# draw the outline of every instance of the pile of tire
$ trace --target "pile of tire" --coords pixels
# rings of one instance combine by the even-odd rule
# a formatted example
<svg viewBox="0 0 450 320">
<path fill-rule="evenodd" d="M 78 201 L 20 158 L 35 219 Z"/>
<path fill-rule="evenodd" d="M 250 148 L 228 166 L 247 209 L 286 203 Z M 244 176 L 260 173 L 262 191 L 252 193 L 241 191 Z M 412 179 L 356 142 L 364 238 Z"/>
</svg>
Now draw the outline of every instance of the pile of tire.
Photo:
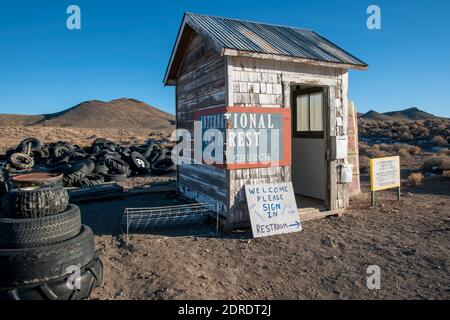
<svg viewBox="0 0 450 320">
<path fill-rule="evenodd" d="M 2 162 L 0 162 L 0 199 L 8 192 L 10 188 L 9 183 L 9 174 L 4 163 Z"/>
<path fill-rule="evenodd" d="M 0 224 L 0 300 L 76 300 L 87 299 L 95 287 L 101 284 L 103 273 L 103 266 L 95 251 L 93 233 L 89 227 L 81 224 L 80 209 L 75 205 L 69 203 L 69 197 L 67 192 L 61 184 L 54 183 L 45 185 L 24 187 L 10 190 L 1 197 Z"/>
<path fill-rule="evenodd" d="M 27 138 L 18 144 L 16 148 L 8 150 L 4 157 L 12 169 L 18 171 L 29 170 L 37 166 L 49 171 L 64 173 L 63 183 L 67 187 L 88 187 L 111 181 L 121 181 L 131 176 L 145 175 L 149 173 L 156 175 L 166 175 L 176 170 L 171 158 L 171 147 L 165 147 L 161 144 L 152 142 L 141 145 L 124 146 L 102 138 L 96 139 L 91 146 L 83 148 L 79 146 L 62 141 L 48 144 L 44 144 L 37 138 Z"/>
</svg>

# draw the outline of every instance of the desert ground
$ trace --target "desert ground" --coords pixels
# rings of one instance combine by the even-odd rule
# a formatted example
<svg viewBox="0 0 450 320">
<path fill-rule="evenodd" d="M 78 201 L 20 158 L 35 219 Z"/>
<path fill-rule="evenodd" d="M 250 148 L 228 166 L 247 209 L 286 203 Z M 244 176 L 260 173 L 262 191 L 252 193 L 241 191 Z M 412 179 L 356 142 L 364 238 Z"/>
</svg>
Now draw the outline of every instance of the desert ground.
<svg viewBox="0 0 450 320">
<path fill-rule="evenodd" d="M 393 191 L 379 193 L 377 206 L 371 209 L 369 197 L 365 193 L 352 200 L 350 210 L 341 218 L 330 218 L 305 222 L 301 233 L 266 238 L 252 239 L 250 231 L 245 230 L 208 236 L 172 236 L 173 230 L 162 235 L 142 234 L 132 235 L 128 247 L 119 227 L 122 210 L 128 206 L 163 205 L 172 201 L 158 196 L 139 196 L 123 201 L 110 201 L 106 203 L 91 203 L 82 205 L 83 221 L 94 228 L 97 248 L 104 264 L 105 277 L 102 286 L 95 291 L 91 299 L 448 299 L 450 295 L 450 276 L 449 272 L 450 246 L 448 233 L 450 229 L 449 182 L 443 183 L 437 188 L 431 183 L 418 189 L 414 187 L 405 189 L 403 198 L 399 204 Z M 381 267 L 381 290 L 368 290 L 365 284 L 367 266 L 375 264 Z"/>
<path fill-rule="evenodd" d="M 403 188 L 401 201 L 397 203 L 395 191 L 377 192 L 377 207 L 370 207 L 367 173 L 362 175 L 362 194 L 352 198 L 350 209 L 340 218 L 335 217 L 304 222 L 303 232 L 273 237 L 252 239 L 250 230 L 238 230 L 230 233 L 204 234 L 209 228 L 191 229 L 171 230 L 156 234 L 150 232 L 133 234 L 127 246 L 120 225 L 124 208 L 167 205 L 174 203 L 171 193 L 138 195 L 112 200 L 80 203 L 83 222 L 93 228 L 97 249 L 104 265 L 104 281 L 90 299 L 450 299 L 450 235 L 450 180 L 443 169 L 438 173 L 422 171 L 422 162 L 435 157 L 449 157 L 442 149 L 441 154 L 411 151 L 404 155 L 410 162 L 402 167 Z M 82 145 L 90 144 L 95 138 L 103 137 L 122 143 L 141 143 L 150 137 L 164 136 L 168 133 L 139 130 L 126 130 L 26 127 L 0 127 L 0 152 L 15 145 L 24 138 L 34 136 L 47 142 L 65 140 Z M 366 267 L 377 264 L 381 269 L 381 290 L 369 290 L 366 286 Z M 138 178 L 140 185 L 151 184 L 155 177 Z M 411 173 L 420 173 L 423 177 L 411 179 Z M 380 146 L 370 150 L 380 150 Z"/>
</svg>

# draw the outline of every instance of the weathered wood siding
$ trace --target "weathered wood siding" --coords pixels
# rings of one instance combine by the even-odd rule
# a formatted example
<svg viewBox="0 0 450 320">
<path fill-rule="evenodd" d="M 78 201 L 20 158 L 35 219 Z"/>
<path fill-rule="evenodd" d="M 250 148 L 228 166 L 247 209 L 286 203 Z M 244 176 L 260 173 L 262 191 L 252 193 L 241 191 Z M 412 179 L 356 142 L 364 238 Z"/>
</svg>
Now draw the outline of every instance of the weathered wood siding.
<svg viewBox="0 0 450 320">
<path fill-rule="evenodd" d="M 326 143 L 330 146 L 330 136 L 345 135 L 347 131 L 347 70 L 281 61 L 275 61 L 241 57 L 227 57 L 227 97 L 228 105 L 255 107 L 268 107 L 291 108 L 291 86 L 299 84 L 307 84 L 325 87 L 329 96 L 326 117 L 330 124 L 329 130 L 325 131 Z M 274 167 L 268 168 L 231 170 L 229 174 L 230 182 L 229 197 L 230 207 L 228 220 L 229 224 L 239 224 L 249 221 L 248 212 L 246 205 L 244 188 L 245 184 L 262 183 L 272 183 L 286 181 L 291 181 L 291 172 L 290 167 Z M 338 183 L 337 179 L 338 175 L 337 166 L 346 160 L 332 161 L 328 160 L 329 173 L 328 193 L 330 201 L 328 205 L 332 210 L 346 207 L 348 202 L 347 185 Z M 327 159 L 329 156 L 329 150 L 327 150 Z"/>
<path fill-rule="evenodd" d="M 176 112 L 177 128 L 188 129 L 194 139 L 194 112 L 215 107 L 225 106 L 226 100 L 226 72 L 224 58 L 201 36 L 194 34 L 188 48 L 176 82 Z M 228 175 L 226 170 L 207 165 L 196 164 L 178 165 L 178 190 L 185 196 L 199 202 L 213 203 L 217 205 L 221 213 L 226 213 L 228 205 Z"/>
</svg>

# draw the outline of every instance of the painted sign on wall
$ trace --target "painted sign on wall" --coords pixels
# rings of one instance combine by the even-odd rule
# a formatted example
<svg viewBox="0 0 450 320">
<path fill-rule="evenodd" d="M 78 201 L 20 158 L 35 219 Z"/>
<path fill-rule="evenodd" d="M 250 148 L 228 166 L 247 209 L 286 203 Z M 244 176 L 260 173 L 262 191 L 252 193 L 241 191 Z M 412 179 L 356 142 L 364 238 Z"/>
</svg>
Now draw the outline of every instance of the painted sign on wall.
<svg viewBox="0 0 450 320">
<path fill-rule="evenodd" d="M 292 182 L 286 183 L 266 184 L 246 185 L 245 189 L 247 201 L 250 217 L 253 235 L 255 238 L 287 233 L 297 232 L 302 230 L 301 222 L 299 216 L 295 199 Z"/>
<path fill-rule="evenodd" d="M 224 166 L 229 169 L 249 168 L 290 165 L 291 159 L 291 122 L 290 109 L 280 108 L 238 107 L 229 107 L 225 108 L 215 108 L 198 112 L 194 118 L 201 123 L 201 132 L 203 139 L 202 146 L 203 150 L 207 147 L 211 140 L 207 137 L 213 128 L 223 133 L 225 146 Z"/>
<path fill-rule="evenodd" d="M 370 159 L 370 179 L 371 191 L 375 191 L 398 187 L 400 187 L 401 180 L 400 179 L 400 160 L 399 156 L 392 156 L 394 157 L 389 157 Z"/>
</svg>

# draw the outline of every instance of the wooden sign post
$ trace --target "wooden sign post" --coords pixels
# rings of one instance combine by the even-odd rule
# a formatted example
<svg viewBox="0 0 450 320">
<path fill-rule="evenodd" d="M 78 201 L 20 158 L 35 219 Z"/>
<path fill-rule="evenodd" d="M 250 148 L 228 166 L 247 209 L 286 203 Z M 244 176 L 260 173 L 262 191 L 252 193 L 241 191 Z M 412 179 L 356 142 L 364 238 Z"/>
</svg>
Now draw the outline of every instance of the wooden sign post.
<svg viewBox="0 0 450 320">
<path fill-rule="evenodd" d="M 393 188 L 397 188 L 397 198 L 399 202 L 401 196 L 400 187 L 401 183 L 400 174 L 400 156 L 392 156 L 394 157 L 389 157 L 370 159 L 370 181 L 371 201 L 371 205 L 375 207 L 375 192 L 381 190 Z"/>
</svg>

